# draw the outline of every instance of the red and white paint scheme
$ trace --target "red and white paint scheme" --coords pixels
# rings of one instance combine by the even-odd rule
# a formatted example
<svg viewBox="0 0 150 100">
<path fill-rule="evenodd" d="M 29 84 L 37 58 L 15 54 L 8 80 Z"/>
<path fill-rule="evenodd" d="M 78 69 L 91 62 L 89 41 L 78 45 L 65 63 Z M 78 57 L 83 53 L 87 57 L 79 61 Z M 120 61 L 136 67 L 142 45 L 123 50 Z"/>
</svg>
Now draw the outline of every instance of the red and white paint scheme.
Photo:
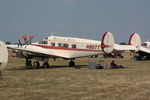
<svg viewBox="0 0 150 100">
<path fill-rule="evenodd" d="M 35 69 L 39 67 L 39 59 L 44 61 L 43 67 L 47 67 L 49 66 L 48 61 L 49 58 L 53 58 L 55 61 L 55 58 L 62 58 L 72 60 L 69 62 L 69 66 L 75 66 L 75 64 L 73 61 L 73 59 L 80 57 L 92 56 L 93 55 L 98 55 L 102 53 L 110 53 L 114 51 L 116 48 L 116 50 L 120 50 L 120 45 L 115 44 L 113 35 L 109 32 L 107 32 L 103 35 L 102 40 L 102 42 L 100 41 L 86 39 L 80 38 L 64 37 L 54 36 L 50 36 L 44 39 L 43 40 L 43 41 L 36 43 L 32 43 L 27 45 L 21 46 L 17 48 L 7 47 L 18 50 L 23 51 L 23 55 L 25 56 L 26 60 L 26 66 L 31 65 L 30 62 L 32 61 L 28 60 L 34 58 L 38 60 L 34 62 Z M 126 46 L 127 50 L 134 50 L 136 49 L 135 46 Z M 114 46 L 118 45 L 117 46 L 117 47 Z"/>
<path fill-rule="evenodd" d="M 132 51 L 136 52 L 140 50 L 139 49 L 141 46 L 141 39 L 138 33 L 134 33 L 130 36 L 128 45 L 121 45 L 115 44 L 114 47 L 114 51 L 112 52 L 118 52 L 121 51 L 119 52 L 126 51 Z"/>
<path fill-rule="evenodd" d="M 130 37 L 128 45 L 132 45 L 137 47 L 135 48 L 138 48 L 137 52 L 139 55 L 137 57 L 138 60 L 150 60 L 150 42 L 149 41 L 145 41 L 141 46 L 141 39 L 138 33 L 133 33 Z"/>
</svg>

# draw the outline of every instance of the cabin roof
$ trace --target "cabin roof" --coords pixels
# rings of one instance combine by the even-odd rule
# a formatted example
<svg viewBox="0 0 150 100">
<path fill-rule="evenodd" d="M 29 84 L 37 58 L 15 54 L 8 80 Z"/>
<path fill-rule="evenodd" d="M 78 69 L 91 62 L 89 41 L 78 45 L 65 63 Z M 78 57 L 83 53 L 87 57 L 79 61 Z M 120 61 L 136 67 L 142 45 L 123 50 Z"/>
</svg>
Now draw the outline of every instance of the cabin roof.
<svg viewBox="0 0 150 100">
<path fill-rule="evenodd" d="M 54 36 L 50 36 L 49 35 L 48 40 L 53 41 L 63 42 L 67 42 L 78 43 L 76 42 L 81 43 L 93 43 L 91 44 L 96 43 L 101 43 L 101 41 L 95 40 L 86 39 L 82 38 L 78 38 L 68 37 Z"/>
</svg>

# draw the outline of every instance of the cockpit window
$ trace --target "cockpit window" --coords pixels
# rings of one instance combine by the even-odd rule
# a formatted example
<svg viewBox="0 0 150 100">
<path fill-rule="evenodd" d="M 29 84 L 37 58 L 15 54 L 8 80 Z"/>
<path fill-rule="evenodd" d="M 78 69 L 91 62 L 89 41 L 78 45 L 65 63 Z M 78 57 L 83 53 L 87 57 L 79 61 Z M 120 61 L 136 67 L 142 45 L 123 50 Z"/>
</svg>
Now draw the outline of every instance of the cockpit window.
<svg viewBox="0 0 150 100">
<path fill-rule="evenodd" d="M 68 48 L 69 46 L 69 44 L 63 43 L 58 43 L 59 48 L 60 47 L 63 47 Z"/>
<path fill-rule="evenodd" d="M 47 44 L 49 42 L 45 41 L 41 41 L 41 42 L 38 43 L 40 44 Z"/>
</svg>

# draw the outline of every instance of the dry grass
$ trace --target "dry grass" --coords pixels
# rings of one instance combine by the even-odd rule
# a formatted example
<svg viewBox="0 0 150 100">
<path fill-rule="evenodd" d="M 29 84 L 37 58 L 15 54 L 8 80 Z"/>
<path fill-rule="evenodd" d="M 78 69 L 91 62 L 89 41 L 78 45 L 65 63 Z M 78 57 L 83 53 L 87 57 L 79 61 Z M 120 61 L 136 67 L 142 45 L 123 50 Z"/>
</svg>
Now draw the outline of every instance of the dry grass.
<svg viewBox="0 0 150 100">
<path fill-rule="evenodd" d="M 108 70 L 102 69 L 92 70 L 87 67 L 89 61 L 95 61 L 98 63 L 99 58 L 82 58 L 76 59 L 77 66 L 81 66 L 83 68 L 78 69 L 66 67 L 68 64 L 68 62 L 58 58 L 56 62 L 50 60 L 50 62 L 53 67 L 48 69 L 25 69 L 24 65 L 25 61 L 24 59 L 10 58 L 7 68 L 3 72 L 3 78 L 0 82 L 0 100 L 150 100 L 150 61 L 132 61 L 129 57 L 127 53 L 125 59 L 115 59 L 117 64 L 121 64 L 128 67 L 128 69 L 106 69 Z M 111 62 L 112 59 L 104 59 L 105 62 L 103 64 L 105 65 Z"/>
</svg>

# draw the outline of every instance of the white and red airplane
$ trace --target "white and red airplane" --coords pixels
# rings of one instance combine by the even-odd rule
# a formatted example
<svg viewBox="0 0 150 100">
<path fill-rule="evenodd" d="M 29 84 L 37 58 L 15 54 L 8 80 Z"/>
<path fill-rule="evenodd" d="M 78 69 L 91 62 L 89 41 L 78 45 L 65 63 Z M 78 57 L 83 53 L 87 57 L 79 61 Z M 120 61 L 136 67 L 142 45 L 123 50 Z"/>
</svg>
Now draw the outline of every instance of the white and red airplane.
<svg viewBox="0 0 150 100">
<path fill-rule="evenodd" d="M 135 59 L 140 60 L 150 60 L 150 42 L 146 41 L 141 45 L 140 45 L 136 48 L 138 48 L 138 51 L 136 53 L 139 55 L 135 57 L 137 58 Z M 140 36 L 136 33 L 134 33 L 130 36 L 129 43 L 127 44 L 132 45 L 134 44 L 138 41 L 134 41 L 132 40 L 136 40 L 134 39 L 138 37 L 140 40 Z M 136 43 L 139 44 L 141 43 Z"/>
<path fill-rule="evenodd" d="M 129 50 L 136 51 L 138 50 L 137 46 L 141 44 L 140 39 L 133 38 L 131 39 L 132 45 L 119 45 L 114 43 L 114 39 L 113 35 L 109 32 L 107 32 L 103 35 L 102 40 L 103 41 L 92 40 L 80 38 L 64 37 L 54 36 L 50 36 L 44 39 L 43 40 L 43 41 L 36 43 L 30 43 L 26 45 L 21 46 L 14 48 L 10 46 L 7 47 L 9 48 L 22 51 L 24 56 L 26 59 L 26 66 L 32 66 L 30 58 L 31 59 L 36 59 L 36 61 L 34 63 L 34 67 L 37 68 L 40 66 L 39 60 L 40 60 L 44 61 L 43 66 L 45 68 L 49 67 L 48 61 L 51 57 L 52 58 L 55 60 L 57 58 L 62 58 L 70 60 L 69 65 L 70 66 L 75 66 L 75 64 L 73 60 L 76 58 L 89 56 L 102 54 L 103 53 L 107 53 L 124 51 Z M 137 37 L 138 37 L 138 35 L 134 36 Z M 134 42 L 132 41 L 136 41 L 136 43 Z"/>
</svg>

